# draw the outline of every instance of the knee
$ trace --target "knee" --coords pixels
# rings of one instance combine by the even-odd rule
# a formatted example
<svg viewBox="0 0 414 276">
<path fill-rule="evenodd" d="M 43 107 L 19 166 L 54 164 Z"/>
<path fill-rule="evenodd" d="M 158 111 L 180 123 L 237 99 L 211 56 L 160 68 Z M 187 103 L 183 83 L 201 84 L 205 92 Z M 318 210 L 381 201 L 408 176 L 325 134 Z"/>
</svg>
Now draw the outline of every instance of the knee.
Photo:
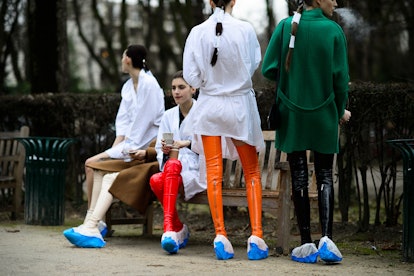
<svg viewBox="0 0 414 276">
<path fill-rule="evenodd" d="M 177 159 L 169 159 L 164 166 L 164 172 L 170 174 L 180 174 L 182 169 L 182 165 L 180 161 Z"/>
<path fill-rule="evenodd" d="M 162 190 L 164 179 L 162 171 L 151 176 L 150 180 L 150 184 L 151 188 L 154 192 Z"/>
<path fill-rule="evenodd" d="M 105 174 L 103 178 L 102 183 L 101 191 L 108 191 L 112 185 L 119 173 L 118 172 L 116 173 L 109 173 Z"/>
</svg>

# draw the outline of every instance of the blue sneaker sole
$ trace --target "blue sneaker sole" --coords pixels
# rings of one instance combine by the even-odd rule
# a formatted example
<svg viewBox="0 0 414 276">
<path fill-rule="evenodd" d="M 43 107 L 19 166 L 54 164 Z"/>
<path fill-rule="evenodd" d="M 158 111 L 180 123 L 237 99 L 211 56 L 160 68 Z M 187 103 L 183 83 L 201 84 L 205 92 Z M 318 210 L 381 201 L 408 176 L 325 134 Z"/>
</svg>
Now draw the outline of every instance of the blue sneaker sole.
<svg viewBox="0 0 414 276">
<path fill-rule="evenodd" d="M 290 258 L 294 261 L 302 263 L 316 263 L 318 258 L 319 252 L 317 252 L 315 253 L 310 255 L 302 258 L 297 257 L 293 256 Z"/>
<path fill-rule="evenodd" d="M 76 232 L 72 228 L 64 231 L 63 234 L 72 244 L 78 247 L 85 248 L 100 248 L 104 247 L 106 243 L 100 239 L 95 237 L 91 237 L 82 235 Z"/>
<path fill-rule="evenodd" d="M 328 247 L 326 243 L 325 242 L 321 248 L 320 247 L 319 253 L 319 257 L 325 262 L 330 263 L 334 263 L 341 262 L 343 258 L 339 257 L 328 249 Z"/>
<path fill-rule="evenodd" d="M 103 228 L 101 232 L 100 232 L 103 238 L 104 237 L 105 237 L 108 231 L 108 228 L 106 227 L 104 228 Z"/>
<path fill-rule="evenodd" d="M 248 253 L 247 253 L 249 261 L 250 260 L 259 260 L 264 259 L 268 257 L 268 249 L 266 250 L 262 250 L 254 243 L 250 243 L 250 249 Z"/>
<path fill-rule="evenodd" d="M 214 244 L 214 248 L 216 255 L 217 259 L 220 260 L 225 260 L 230 259 L 234 257 L 234 253 L 230 253 L 225 251 L 224 246 L 225 245 L 221 242 L 215 242 Z"/>
<path fill-rule="evenodd" d="M 179 246 L 172 238 L 168 237 L 167 237 L 163 239 L 161 243 L 161 247 L 166 251 L 171 254 L 174 254 L 178 252 Z"/>
<path fill-rule="evenodd" d="M 180 249 L 184 248 L 187 244 L 189 240 L 190 235 L 188 232 L 188 234 L 185 239 L 184 239 L 182 243 L 180 243 L 179 247 Z"/>
</svg>

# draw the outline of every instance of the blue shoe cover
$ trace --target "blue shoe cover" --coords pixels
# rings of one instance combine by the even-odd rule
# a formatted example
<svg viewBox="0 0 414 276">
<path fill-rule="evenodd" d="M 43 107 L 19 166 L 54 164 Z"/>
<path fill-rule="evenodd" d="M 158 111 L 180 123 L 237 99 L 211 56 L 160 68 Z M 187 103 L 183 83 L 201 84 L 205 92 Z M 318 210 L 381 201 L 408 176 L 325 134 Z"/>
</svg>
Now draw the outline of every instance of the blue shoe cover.
<svg viewBox="0 0 414 276">
<path fill-rule="evenodd" d="M 106 223 L 104 221 L 100 220 L 98 223 L 98 228 L 103 238 L 104 237 L 105 237 L 108 231 L 108 229 Z"/>
<path fill-rule="evenodd" d="M 327 237 L 324 237 L 320 240 L 319 245 L 319 255 L 322 260 L 328 263 L 333 263 L 342 261 L 342 255 L 339 250 L 334 243 L 334 242 Z"/>
<path fill-rule="evenodd" d="M 264 240 L 256 236 L 252 235 L 248 240 L 248 247 L 247 251 L 248 259 L 251 260 L 259 260 L 264 259 L 268 257 L 268 247 L 264 241 Z"/>
<path fill-rule="evenodd" d="M 184 224 L 182 230 L 181 230 L 177 233 L 179 242 L 179 249 L 183 248 L 187 245 L 190 235 L 189 229 L 188 229 L 187 225 Z"/>
<path fill-rule="evenodd" d="M 225 236 L 221 235 L 217 235 L 214 241 L 214 249 L 218 260 L 225 260 L 230 259 L 234 257 L 234 253 L 233 248 L 230 242 Z"/>
<path fill-rule="evenodd" d="M 74 245 L 78 247 L 85 248 L 101 248 L 105 246 L 106 242 L 101 239 L 97 237 L 92 237 L 83 235 L 79 233 L 75 232 L 73 228 L 71 228 L 64 231 L 63 232 L 64 236 Z"/>
<path fill-rule="evenodd" d="M 161 247 L 166 251 L 171 254 L 174 254 L 178 252 L 179 248 L 179 244 L 176 232 L 165 232 L 162 237 L 161 242 Z"/>
<path fill-rule="evenodd" d="M 319 254 L 318 250 L 315 245 L 314 243 L 307 243 L 299 247 L 294 248 L 291 254 L 291 259 L 298 262 L 305 263 L 315 263 L 317 262 L 317 258 Z"/>
</svg>

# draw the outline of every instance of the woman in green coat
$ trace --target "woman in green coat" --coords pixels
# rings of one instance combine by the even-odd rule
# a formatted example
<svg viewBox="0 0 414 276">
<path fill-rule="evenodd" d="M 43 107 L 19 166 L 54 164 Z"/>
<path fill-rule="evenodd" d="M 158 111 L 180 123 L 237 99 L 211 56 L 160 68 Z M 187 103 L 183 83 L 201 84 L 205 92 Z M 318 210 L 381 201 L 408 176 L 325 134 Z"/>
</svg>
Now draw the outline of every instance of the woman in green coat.
<svg viewBox="0 0 414 276">
<path fill-rule="evenodd" d="M 318 257 L 327 262 L 337 262 L 342 260 L 342 255 L 332 241 L 333 203 L 334 197 L 332 169 L 333 165 L 333 155 L 339 151 L 338 134 L 338 123 L 349 121 L 351 114 L 345 108 L 348 96 L 348 85 L 349 81 L 346 38 L 340 26 L 330 19 L 337 4 L 335 0 L 306 0 L 298 2 L 299 6 L 295 15 L 280 22 L 273 34 L 266 51 L 262 66 L 262 72 L 265 77 L 271 80 L 278 80 L 278 85 L 276 101 L 279 105 L 281 120 L 280 126 L 276 133 L 276 147 L 287 153 L 291 171 L 293 200 L 299 228 L 301 235 L 301 246 L 292 250 L 292 259 L 301 262 L 316 262 Z M 308 193 L 308 174 L 306 154 L 306 150 L 314 150 L 315 170 L 318 188 L 319 214 L 322 231 L 322 237 L 318 250 L 312 241 L 310 233 L 310 207 Z M 329 250 L 324 250 L 328 246 Z"/>
</svg>

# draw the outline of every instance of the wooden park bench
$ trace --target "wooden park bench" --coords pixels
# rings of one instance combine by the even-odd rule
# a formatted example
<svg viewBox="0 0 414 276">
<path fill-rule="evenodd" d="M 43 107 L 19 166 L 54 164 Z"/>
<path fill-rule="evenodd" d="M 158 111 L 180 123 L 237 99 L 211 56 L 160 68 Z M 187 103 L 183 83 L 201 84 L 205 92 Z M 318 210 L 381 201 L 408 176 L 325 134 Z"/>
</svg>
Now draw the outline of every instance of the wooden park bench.
<svg viewBox="0 0 414 276">
<path fill-rule="evenodd" d="M 277 230 L 277 243 L 276 247 L 282 248 L 284 254 L 288 254 L 290 238 L 293 204 L 291 200 L 291 180 L 290 176 L 289 165 L 286 159 L 286 154 L 282 152 L 277 159 L 277 150 L 275 147 L 275 131 L 263 131 L 264 139 L 266 146 L 259 154 L 259 163 L 261 171 L 262 189 L 262 203 L 263 211 L 272 213 L 276 215 L 278 223 Z M 232 161 L 225 159 L 223 163 L 223 188 L 222 193 L 224 206 L 247 207 L 246 191 L 241 163 L 239 160 Z M 152 235 L 153 211 L 152 204 L 144 216 L 136 218 L 125 218 L 113 219 L 109 210 L 107 214 L 106 219 L 109 231 L 114 224 L 143 224 L 143 234 L 148 235 Z M 309 168 L 311 180 L 309 190 L 309 197 L 313 202 L 317 202 L 317 194 L 316 183 L 314 174 L 313 163 L 308 162 Z M 187 202 L 180 198 L 180 203 L 203 204 L 208 204 L 208 200 L 206 191 L 196 195 Z M 310 154 L 308 151 L 308 161 L 310 160 Z M 312 202 L 311 206 L 316 206 Z"/>
<path fill-rule="evenodd" d="M 0 211 L 11 212 L 11 218 L 16 219 L 18 213 L 23 210 L 22 197 L 22 188 L 24 171 L 25 155 L 25 151 L 23 145 L 16 140 L 17 137 L 29 137 L 29 127 L 23 126 L 18 131 L 0 132 Z"/>
</svg>

